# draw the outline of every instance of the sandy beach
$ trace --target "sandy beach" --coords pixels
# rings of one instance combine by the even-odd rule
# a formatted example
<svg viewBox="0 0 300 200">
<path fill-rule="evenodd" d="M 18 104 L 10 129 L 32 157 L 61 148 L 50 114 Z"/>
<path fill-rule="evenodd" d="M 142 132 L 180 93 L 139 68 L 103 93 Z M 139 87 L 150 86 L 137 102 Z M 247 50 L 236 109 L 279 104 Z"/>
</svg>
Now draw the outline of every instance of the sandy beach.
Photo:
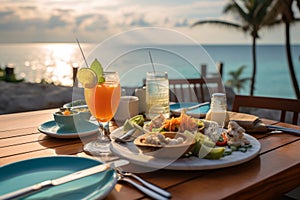
<svg viewBox="0 0 300 200">
<path fill-rule="evenodd" d="M 50 84 L 27 83 L 27 82 L 16 83 L 12 83 L 0 81 L 1 94 L 0 95 L 0 114 L 4 114 L 29 111 L 44 109 L 55 108 L 61 107 L 64 104 L 77 99 L 82 99 L 83 97 L 82 91 L 79 89 L 76 90 L 72 87 L 62 86 L 58 86 Z M 231 108 L 234 96 L 234 92 L 228 88 L 226 90 L 227 95 L 228 107 Z M 131 89 L 126 95 L 133 95 Z M 209 94 L 206 95 L 208 96 L 207 100 L 209 100 Z"/>
<path fill-rule="evenodd" d="M 28 82 L 15 83 L 11 83 L 0 81 L 0 86 L 1 90 L 0 97 L 0 114 L 5 114 L 21 112 L 63 107 L 61 106 L 66 103 L 70 102 L 77 99 L 84 99 L 83 94 L 81 89 L 76 90 L 72 87 L 62 86 L 58 86 L 50 84 L 26 83 Z M 279 111 L 268 110 L 262 109 L 246 109 L 245 111 L 258 116 L 265 118 L 277 120 L 279 119 Z M 228 110 L 231 110 L 232 105 L 235 94 L 231 88 L 226 87 L 226 94 L 227 98 Z M 287 121 L 291 121 L 291 113 L 288 113 L 287 117 Z M 300 124 L 300 118 L 299 121 Z"/>
</svg>

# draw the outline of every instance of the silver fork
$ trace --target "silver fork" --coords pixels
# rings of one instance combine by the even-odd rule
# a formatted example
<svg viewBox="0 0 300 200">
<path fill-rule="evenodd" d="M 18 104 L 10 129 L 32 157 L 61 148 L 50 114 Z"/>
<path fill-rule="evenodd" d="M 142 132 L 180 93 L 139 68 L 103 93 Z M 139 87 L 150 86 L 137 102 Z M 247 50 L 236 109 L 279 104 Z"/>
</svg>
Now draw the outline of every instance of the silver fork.
<svg viewBox="0 0 300 200">
<path fill-rule="evenodd" d="M 127 172 L 122 169 L 118 167 L 117 169 L 116 167 L 117 172 L 123 177 L 131 177 L 135 179 L 141 183 L 146 187 L 153 191 L 154 191 L 161 195 L 167 199 L 171 198 L 171 193 L 170 193 L 167 191 L 153 184 L 146 181 L 134 174 L 133 173 Z"/>
<path fill-rule="evenodd" d="M 156 191 L 151 190 L 146 187 L 145 187 L 126 177 L 119 173 L 118 174 L 118 181 L 123 181 L 130 184 L 136 188 L 140 191 L 145 194 L 149 197 L 153 199 L 163 200 L 167 200 L 170 199 L 166 197 L 161 195 L 160 194 L 155 192 Z"/>
</svg>

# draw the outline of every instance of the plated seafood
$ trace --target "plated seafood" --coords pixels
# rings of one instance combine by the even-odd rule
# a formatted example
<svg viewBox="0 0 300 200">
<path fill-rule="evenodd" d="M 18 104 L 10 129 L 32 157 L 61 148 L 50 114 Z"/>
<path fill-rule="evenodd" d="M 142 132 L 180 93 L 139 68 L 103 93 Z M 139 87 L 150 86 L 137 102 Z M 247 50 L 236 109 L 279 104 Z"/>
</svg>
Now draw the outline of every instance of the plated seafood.
<svg viewBox="0 0 300 200">
<path fill-rule="evenodd" d="M 151 155 L 158 158 L 165 158 L 176 159 L 187 153 L 191 152 L 190 151 L 193 147 L 195 143 L 194 137 L 192 135 L 176 132 L 166 132 L 162 133 L 148 133 L 140 136 L 134 140 L 134 144 L 142 150 L 142 152 L 148 155 Z"/>
<path fill-rule="evenodd" d="M 143 126 L 145 133 L 134 140 L 134 144 L 144 152 L 151 152 L 154 157 L 166 157 L 171 158 L 183 156 L 195 156 L 200 158 L 215 159 L 219 159 L 224 156 L 229 155 L 240 148 L 245 151 L 252 146 L 246 138 L 244 134 L 245 130 L 233 121 L 229 121 L 228 130 L 221 130 L 216 122 L 194 118 L 185 114 L 183 111 L 180 116 L 175 118 L 166 118 L 161 114 L 148 123 Z M 159 151 L 155 153 L 158 149 Z M 124 128 L 128 126 L 124 126 Z"/>
<path fill-rule="evenodd" d="M 203 129 L 204 125 L 203 121 L 200 120 L 192 117 L 185 114 L 185 112 L 182 112 L 180 116 L 175 118 L 173 117 L 169 119 L 167 119 L 162 115 L 160 115 L 155 118 L 148 124 L 147 123 L 147 128 L 152 132 L 164 132 L 169 131 L 173 132 L 178 132 L 191 131 L 189 132 L 199 131 Z"/>
</svg>

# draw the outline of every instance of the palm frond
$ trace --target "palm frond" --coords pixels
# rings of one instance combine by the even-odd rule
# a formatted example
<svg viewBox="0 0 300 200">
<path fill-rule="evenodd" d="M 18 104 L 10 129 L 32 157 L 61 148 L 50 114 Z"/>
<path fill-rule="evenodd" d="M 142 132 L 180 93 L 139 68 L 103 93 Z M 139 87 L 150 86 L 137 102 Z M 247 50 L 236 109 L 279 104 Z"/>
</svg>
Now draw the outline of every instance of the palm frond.
<svg viewBox="0 0 300 200">
<path fill-rule="evenodd" d="M 223 12 L 224 13 L 226 13 L 232 10 L 232 8 L 233 10 L 235 5 L 230 3 L 231 4 L 228 4 L 224 7 Z"/>
<path fill-rule="evenodd" d="M 247 22 L 249 23 L 251 20 L 248 13 L 246 13 L 242 7 L 234 0 L 232 0 L 232 4 L 230 4 L 226 7 L 225 8 L 223 12 L 225 13 L 229 13 L 230 12 L 234 14 L 235 14 L 235 13 L 239 15 L 242 21 Z"/>
<path fill-rule="evenodd" d="M 277 18 L 278 14 L 278 12 L 274 12 L 270 13 L 269 12 L 271 12 L 271 5 L 274 0 L 260 0 L 260 1 L 259 5 L 258 3 L 255 9 L 254 16 L 253 16 L 257 21 L 262 22 L 259 24 L 263 25 L 267 25 L 271 23 Z M 268 13 L 268 16 L 267 14 Z"/>
<path fill-rule="evenodd" d="M 247 82 L 251 80 L 251 78 L 243 78 L 239 80 L 244 83 L 245 82 Z"/>
<path fill-rule="evenodd" d="M 282 24 L 282 20 L 278 19 L 277 20 L 270 22 L 269 23 L 264 25 L 265 26 L 269 28 L 281 25 Z"/>
<path fill-rule="evenodd" d="M 228 73 L 231 77 L 231 79 L 227 80 L 225 84 L 236 89 L 239 94 L 239 92 L 242 89 L 244 89 L 244 85 L 249 81 L 252 79 L 248 77 L 246 78 L 241 78 L 241 76 L 243 72 L 246 67 L 246 65 L 242 65 L 235 70 Z"/>
<path fill-rule="evenodd" d="M 300 22 L 300 18 L 296 18 L 290 23 L 292 24 L 296 24 L 294 23 Z"/>
<path fill-rule="evenodd" d="M 237 69 L 236 73 L 239 77 L 241 75 L 246 67 L 246 65 L 243 65 Z"/>
<path fill-rule="evenodd" d="M 220 25 L 224 26 L 229 27 L 240 29 L 242 28 L 242 26 L 238 24 L 233 23 L 219 20 L 201 20 L 197 22 L 195 22 L 194 25 L 193 23 L 191 27 L 192 27 L 205 24 L 211 24 Z"/>
<path fill-rule="evenodd" d="M 236 74 L 235 71 L 231 71 L 227 73 L 229 74 L 229 75 L 233 77 L 235 77 Z"/>
<path fill-rule="evenodd" d="M 262 21 L 260 25 L 261 27 L 265 26 L 270 28 L 271 27 L 280 25 L 282 22 L 281 18 L 280 17 L 280 10 L 282 2 L 281 0 L 267 0 L 266 2 L 271 4 L 267 7 L 267 9 L 264 14 Z"/>
</svg>

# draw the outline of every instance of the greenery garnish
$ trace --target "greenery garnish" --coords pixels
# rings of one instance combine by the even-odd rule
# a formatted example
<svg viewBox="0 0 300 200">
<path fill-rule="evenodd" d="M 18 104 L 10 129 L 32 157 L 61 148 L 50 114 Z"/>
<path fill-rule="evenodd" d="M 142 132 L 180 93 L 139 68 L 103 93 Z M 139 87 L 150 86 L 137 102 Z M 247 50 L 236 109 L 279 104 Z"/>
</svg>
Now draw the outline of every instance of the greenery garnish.
<svg viewBox="0 0 300 200">
<path fill-rule="evenodd" d="M 92 69 L 96 74 L 98 79 L 98 83 L 102 83 L 105 82 L 105 78 L 103 76 L 103 68 L 100 62 L 96 59 L 92 62 L 90 69 Z"/>
</svg>

